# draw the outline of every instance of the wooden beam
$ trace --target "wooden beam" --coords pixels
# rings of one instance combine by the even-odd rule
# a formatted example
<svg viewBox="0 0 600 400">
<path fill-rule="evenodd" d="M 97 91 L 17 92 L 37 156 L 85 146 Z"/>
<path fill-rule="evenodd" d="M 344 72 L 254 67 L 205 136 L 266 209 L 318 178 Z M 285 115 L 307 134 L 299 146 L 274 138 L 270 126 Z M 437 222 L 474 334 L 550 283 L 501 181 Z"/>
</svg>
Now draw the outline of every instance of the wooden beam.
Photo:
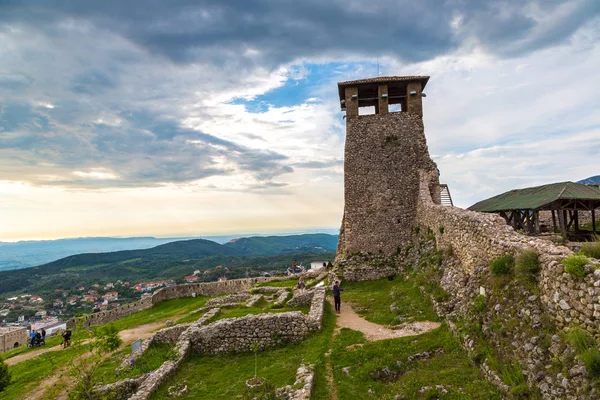
<svg viewBox="0 0 600 400">
<path fill-rule="evenodd" d="M 553 232 L 556 233 L 557 231 L 557 226 L 556 222 L 555 209 L 551 210 L 552 215 L 553 227 Z"/>
<path fill-rule="evenodd" d="M 595 213 L 595 209 L 593 209 L 591 210 L 592 220 L 592 229 L 595 234 L 596 232 L 596 228 Z"/>
<path fill-rule="evenodd" d="M 578 215 L 579 211 L 578 209 L 575 209 L 573 213 L 574 217 L 574 227 L 576 232 L 579 232 L 579 219 Z"/>
<path fill-rule="evenodd" d="M 537 210 L 533 212 L 534 224 L 534 233 L 537 235 L 539 235 L 540 231 L 539 218 L 539 210 L 538 212 Z"/>
</svg>

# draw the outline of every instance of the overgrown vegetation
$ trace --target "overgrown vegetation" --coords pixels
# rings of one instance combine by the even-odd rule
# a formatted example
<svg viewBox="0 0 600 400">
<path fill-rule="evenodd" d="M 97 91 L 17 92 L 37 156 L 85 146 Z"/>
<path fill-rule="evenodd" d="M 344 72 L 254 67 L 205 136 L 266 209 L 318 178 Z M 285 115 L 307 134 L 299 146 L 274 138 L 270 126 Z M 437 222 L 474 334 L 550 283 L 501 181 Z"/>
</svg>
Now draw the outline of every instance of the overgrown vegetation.
<svg viewBox="0 0 600 400">
<path fill-rule="evenodd" d="M 584 243 L 581 248 L 581 253 L 582 253 L 586 256 L 597 259 L 600 259 L 600 237 L 596 235 L 594 235 L 595 242 Z"/>
<path fill-rule="evenodd" d="M 118 331 L 114 325 L 110 324 L 94 329 L 94 337 L 90 344 L 90 353 L 85 357 L 79 357 L 71 361 L 69 372 L 70 376 L 74 379 L 75 384 L 69 391 L 68 400 L 104 400 L 105 396 L 99 395 L 94 391 L 94 387 L 99 383 L 98 378 L 98 369 L 105 355 L 118 349 L 122 342 L 118 334 Z"/>
<path fill-rule="evenodd" d="M 492 261 L 491 266 L 491 271 L 492 275 L 496 276 L 509 275 L 512 271 L 515 264 L 515 258 L 511 255 L 506 255 L 497 258 Z"/>
<path fill-rule="evenodd" d="M 565 335 L 565 340 L 574 349 L 577 356 L 584 364 L 590 377 L 595 378 L 600 378 L 600 352 L 596 340 L 586 331 L 580 328 L 576 327 L 570 329 Z"/>
<path fill-rule="evenodd" d="M 3 358 L 0 355 L 0 392 L 1 392 L 7 387 L 10 382 L 11 378 L 11 375 L 8 369 L 8 367 Z"/>
<path fill-rule="evenodd" d="M 529 249 L 522 252 L 518 255 L 515 261 L 515 270 L 518 277 L 523 278 L 527 281 L 532 282 L 537 282 L 537 276 L 541 269 L 541 265 L 537 251 L 533 249 Z"/>
<path fill-rule="evenodd" d="M 590 261 L 585 255 L 576 253 L 564 259 L 562 262 L 566 272 L 574 276 L 579 278 L 583 278 L 587 273 L 585 269 L 585 265 L 589 264 Z"/>
</svg>

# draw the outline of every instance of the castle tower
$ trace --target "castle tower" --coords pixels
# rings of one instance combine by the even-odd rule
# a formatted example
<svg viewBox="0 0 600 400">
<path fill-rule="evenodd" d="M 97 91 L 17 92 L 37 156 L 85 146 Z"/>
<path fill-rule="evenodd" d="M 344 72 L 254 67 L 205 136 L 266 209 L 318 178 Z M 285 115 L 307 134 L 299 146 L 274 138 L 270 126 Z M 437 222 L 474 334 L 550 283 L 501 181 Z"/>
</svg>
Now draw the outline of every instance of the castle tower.
<svg viewBox="0 0 600 400">
<path fill-rule="evenodd" d="M 425 76 L 381 77 L 338 83 L 341 109 L 346 111 L 346 135 L 344 169 L 345 208 L 338 246 L 337 260 L 346 259 L 358 252 L 377 254 L 387 256 L 408 244 L 417 225 L 417 206 L 419 186 L 419 171 L 435 171 L 436 166 L 429 156 L 423 127 L 423 91 L 429 79 L 426 75 Z M 375 106 L 375 114 L 360 115 L 361 108 Z M 390 113 L 389 105 L 400 104 L 400 111 Z"/>
</svg>

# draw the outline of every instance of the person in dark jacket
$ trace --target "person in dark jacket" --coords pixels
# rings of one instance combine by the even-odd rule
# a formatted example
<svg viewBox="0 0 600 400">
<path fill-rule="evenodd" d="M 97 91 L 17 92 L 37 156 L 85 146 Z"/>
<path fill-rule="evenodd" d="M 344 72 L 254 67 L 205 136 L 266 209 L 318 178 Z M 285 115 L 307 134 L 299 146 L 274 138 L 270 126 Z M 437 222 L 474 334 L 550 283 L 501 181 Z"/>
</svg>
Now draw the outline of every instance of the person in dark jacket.
<svg viewBox="0 0 600 400">
<path fill-rule="evenodd" d="M 340 282 L 336 280 L 333 286 L 333 292 L 335 309 L 336 313 L 340 314 L 341 300 L 341 290 L 339 286 Z"/>
<path fill-rule="evenodd" d="M 330 260 L 329 260 L 327 264 L 327 270 L 330 271 L 333 269 L 333 266 Z"/>
</svg>

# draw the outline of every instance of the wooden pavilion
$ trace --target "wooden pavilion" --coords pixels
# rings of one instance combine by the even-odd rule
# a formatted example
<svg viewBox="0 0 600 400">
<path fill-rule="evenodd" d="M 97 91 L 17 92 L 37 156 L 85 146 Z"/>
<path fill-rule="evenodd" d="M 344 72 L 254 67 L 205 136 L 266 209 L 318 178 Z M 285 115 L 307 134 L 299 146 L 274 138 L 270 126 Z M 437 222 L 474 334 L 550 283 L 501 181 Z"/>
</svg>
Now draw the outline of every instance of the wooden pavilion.
<svg viewBox="0 0 600 400">
<path fill-rule="evenodd" d="M 596 221 L 596 209 L 600 208 L 600 188 L 596 186 L 580 184 L 571 182 L 562 182 L 528 188 L 512 190 L 477 203 L 470 207 L 469 210 L 483 212 L 492 212 L 501 215 L 507 223 L 517 229 L 521 229 L 533 234 L 540 234 L 540 211 L 547 211 L 551 212 L 554 232 L 562 232 L 571 236 L 580 237 L 597 232 Z M 579 217 L 579 211 L 586 211 L 591 212 L 592 232 L 580 230 Z"/>
</svg>

